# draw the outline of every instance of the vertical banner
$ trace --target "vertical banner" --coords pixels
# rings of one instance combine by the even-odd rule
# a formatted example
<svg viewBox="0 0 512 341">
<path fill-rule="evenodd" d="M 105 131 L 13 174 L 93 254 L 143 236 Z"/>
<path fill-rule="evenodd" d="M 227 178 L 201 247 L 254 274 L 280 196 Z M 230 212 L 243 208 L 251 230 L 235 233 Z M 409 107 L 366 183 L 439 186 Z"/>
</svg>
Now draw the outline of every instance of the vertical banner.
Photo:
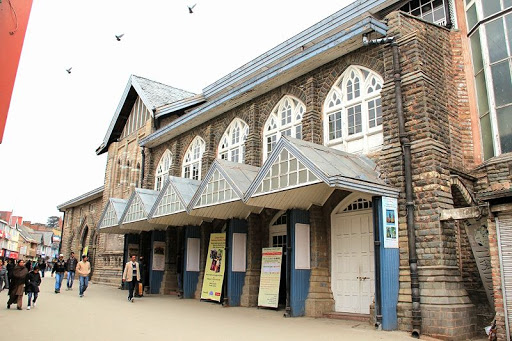
<svg viewBox="0 0 512 341">
<path fill-rule="evenodd" d="M 165 242 L 159 241 L 154 241 L 153 246 L 153 255 L 152 270 L 160 271 L 164 271 L 165 267 Z"/>
<path fill-rule="evenodd" d="M 258 306 L 276 308 L 278 307 L 281 272 L 282 255 L 283 255 L 282 247 L 274 247 L 270 248 L 262 248 L 262 257 L 260 281 L 258 300 Z"/>
<path fill-rule="evenodd" d="M 383 226 L 384 248 L 398 248 L 398 206 L 397 199 L 388 197 L 382 197 Z"/>
<path fill-rule="evenodd" d="M 226 233 L 211 233 L 204 275 L 202 290 L 201 295 L 201 299 L 206 299 L 220 302 L 223 284 L 225 263 L 226 257 L 225 253 L 226 237 Z"/>
<path fill-rule="evenodd" d="M 86 246 L 83 251 L 83 254 L 81 255 L 88 255 L 88 246 Z"/>
</svg>

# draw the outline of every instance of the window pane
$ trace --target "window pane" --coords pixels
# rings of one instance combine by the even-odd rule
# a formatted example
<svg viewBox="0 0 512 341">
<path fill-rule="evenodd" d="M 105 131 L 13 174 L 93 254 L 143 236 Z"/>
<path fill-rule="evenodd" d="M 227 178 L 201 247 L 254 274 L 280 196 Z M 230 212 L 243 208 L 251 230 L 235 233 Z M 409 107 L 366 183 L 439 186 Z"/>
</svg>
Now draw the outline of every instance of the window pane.
<svg viewBox="0 0 512 341">
<path fill-rule="evenodd" d="M 512 55 L 512 14 L 508 14 L 505 18 L 506 25 L 507 29 L 508 41 L 509 52 L 509 56 Z M 511 1 L 512 3 L 512 0 L 510 0 Z"/>
<path fill-rule="evenodd" d="M 507 8 L 512 6 L 512 0 L 503 0 L 504 8 Z"/>
<path fill-rule="evenodd" d="M 483 9 L 484 17 L 487 17 L 500 11 L 500 0 L 486 0 L 481 2 L 483 2 Z"/>
<path fill-rule="evenodd" d="M 499 135 L 500 140 L 501 152 L 504 153 L 512 152 L 512 106 L 508 106 L 504 108 L 497 109 L 497 116 Z"/>
<path fill-rule="evenodd" d="M 510 73 L 509 62 L 505 61 L 491 66 L 491 69 L 496 106 L 501 106 L 512 102 L 512 86 Z"/>
<path fill-rule="evenodd" d="M 475 78 L 476 88 L 478 102 L 478 106 L 480 117 L 489 111 L 488 100 L 487 90 L 484 72 L 482 70 Z"/>
<path fill-rule="evenodd" d="M 492 134 L 492 132 L 490 120 L 490 115 L 486 115 L 480 119 L 481 133 L 482 142 L 483 146 L 484 158 L 486 160 L 494 156 L 493 144 L 492 139 L 493 139 Z"/>
<path fill-rule="evenodd" d="M 475 74 L 479 72 L 479 71 L 483 69 L 483 63 L 481 46 L 479 30 L 477 30 L 471 37 L 470 39 L 473 64 L 474 72 Z"/>
<path fill-rule="evenodd" d="M 475 4 L 473 4 L 467 11 L 466 13 L 467 17 L 468 30 L 470 30 L 477 24 L 478 20 L 478 18 Z"/>
<path fill-rule="evenodd" d="M 507 52 L 505 36 L 504 31 L 503 20 L 500 18 L 489 23 L 485 25 L 490 59 L 491 63 L 495 62 L 507 57 L 508 53 Z"/>
</svg>

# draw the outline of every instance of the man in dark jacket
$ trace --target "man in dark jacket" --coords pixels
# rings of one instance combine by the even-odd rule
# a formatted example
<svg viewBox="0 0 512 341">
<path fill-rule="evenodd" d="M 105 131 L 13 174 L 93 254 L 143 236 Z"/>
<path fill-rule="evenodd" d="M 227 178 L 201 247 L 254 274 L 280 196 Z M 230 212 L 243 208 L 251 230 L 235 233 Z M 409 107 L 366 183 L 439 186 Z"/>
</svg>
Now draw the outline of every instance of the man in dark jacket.
<svg viewBox="0 0 512 341">
<path fill-rule="evenodd" d="M 22 309 L 22 300 L 24 292 L 24 288 L 26 279 L 28 272 L 27 268 L 26 268 L 23 260 L 19 260 L 17 266 L 15 266 L 12 272 L 11 284 L 9 290 L 9 299 L 7 303 L 7 309 L 10 309 L 10 305 L 16 302 L 17 304 L 17 309 L 20 310 Z"/>
<path fill-rule="evenodd" d="M 60 253 L 59 257 L 55 263 L 52 270 L 51 276 L 53 277 L 53 274 L 56 273 L 55 279 L 56 277 L 55 288 L 55 293 L 60 293 L 60 290 L 61 286 L 66 270 L 66 262 L 62 253 L 61 255 Z"/>
<path fill-rule="evenodd" d="M 67 274 L 67 290 L 72 290 L 73 280 L 74 282 L 75 273 L 78 261 L 75 257 L 74 252 L 71 252 L 71 257 L 67 260 L 66 264 Z"/>
</svg>

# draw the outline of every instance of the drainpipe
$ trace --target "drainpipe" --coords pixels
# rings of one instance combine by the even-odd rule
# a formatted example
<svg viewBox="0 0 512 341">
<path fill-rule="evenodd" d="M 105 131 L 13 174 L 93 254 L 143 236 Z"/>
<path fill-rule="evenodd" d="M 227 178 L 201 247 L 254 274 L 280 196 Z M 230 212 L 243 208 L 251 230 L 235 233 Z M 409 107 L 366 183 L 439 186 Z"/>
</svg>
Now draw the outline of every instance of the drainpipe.
<svg viewBox="0 0 512 341">
<path fill-rule="evenodd" d="M 142 147 L 141 154 L 142 155 L 141 160 L 141 166 L 140 183 L 140 188 L 143 188 L 144 175 L 145 163 L 145 149 L 146 148 Z"/>
<path fill-rule="evenodd" d="M 291 317 L 291 297 L 290 293 L 291 287 L 291 248 L 292 250 L 291 241 L 291 223 L 289 217 L 290 215 L 288 210 L 287 213 L 288 217 L 287 221 L 287 225 L 286 230 L 287 228 L 286 249 L 286 305 L 285 310 L 284 317 Z"/>
<path fill-rule="evenodd" d="M 382 217 L 378 214 L 379 210 L 378 205 L 373 205 L 374 245 L 375 269 L 375 317 L 376 315 L 375 327 L 380 330 L 382 327 L 382 304 L 381 281 L 381 263 L 380 250 L 381 246 L 380 237 L 380 221 Z M 378 202 L 378 200 L 372 198 L 372 202 L 374 203 Z"/>
<path fill-rule="evenodd" d="M 400 143 L 403 151 L 404 172 L 406 196 L 406 210 L 408 237 L 409 258 L 412 298 L 412 336 L 418 339 L 421 333 L 421 326 L 422 322 L 420 300 L 420 294 L 417 261 L 415 226 L 414 219 L 414 207 L 412 177 L 411 154 L 411 144 L 408 135 L 405 130 L 405 122 L 403 108 L 401 85 L 401 70 L 399 60 L 399 49 L 394 37 L 387 37 L 379 39 L 368 40 L 367 36 L 363 36 L 363 45 L 367 46 L 375 44 L 390 44 L 393 56 L 393 67 L 396 109 L 398 118 Z"/>
</svg>

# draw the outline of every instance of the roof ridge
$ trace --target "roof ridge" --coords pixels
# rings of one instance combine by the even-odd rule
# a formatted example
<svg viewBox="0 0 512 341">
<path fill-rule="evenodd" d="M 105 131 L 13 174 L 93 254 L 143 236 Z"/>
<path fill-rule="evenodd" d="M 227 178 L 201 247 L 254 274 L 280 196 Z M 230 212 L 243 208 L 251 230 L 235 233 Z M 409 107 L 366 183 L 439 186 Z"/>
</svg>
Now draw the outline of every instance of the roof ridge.
<svg viewBox="0 0 512 341">
<path fill-rule="evenodd" d="M 162 85 L 166 87 L 168 87 L 185 92 L 187 92 L 193 95 L 197 95 L 196 93 L 180 88 L 170 85 L 157 81 L 144 77 L 133 74 L 132 75 L 133 77 L 146 80 L 151 82 L 154 83 Z"/>
</svg>

